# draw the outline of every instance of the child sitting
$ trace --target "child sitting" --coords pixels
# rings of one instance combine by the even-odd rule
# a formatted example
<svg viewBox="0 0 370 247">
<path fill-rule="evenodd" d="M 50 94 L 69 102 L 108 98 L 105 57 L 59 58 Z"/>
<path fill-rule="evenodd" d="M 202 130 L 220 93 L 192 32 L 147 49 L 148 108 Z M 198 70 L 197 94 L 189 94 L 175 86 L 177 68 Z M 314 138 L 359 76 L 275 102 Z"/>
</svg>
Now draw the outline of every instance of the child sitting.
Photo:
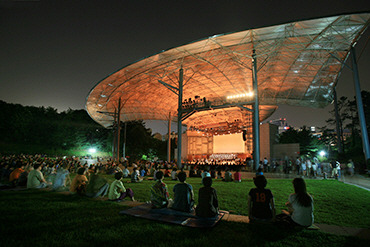
<svg viewBox="0 0 370 247">
<path fill-rule="evenodd" d="M 257 188 L 252 188 L 249 193 L 248 200 L 248 216 L 251 221 L 271 221 L 275 219 L 275 212 L 274 199 L 272 194 L 270 190 L 265 188 L 267 184 L 267 180 L 262 174 L 254 178 L 254 183 Z"/>
<path fill-rule="evenodd" d="M 112 183 L 109 188 L 108 197 L 108 199 L 114 201 L 118 201 L 118 202 L 122 200 L 126 197 L 128 196 L 133 201 L 135 201 L 134 196 L 134 192 L 129 188 L 126 189 L 123 184 L 121 180 L 123 176 L 123 174 L 122 172 L 118 172 L 114 174 L 116 180 L 112 182 Z"/>
<path fill-rule="evenodd" d="M 211 187 L 212 183 L 212 178 L 210 177 L 206 177 L 203 179 L 203 183 L 204 187 L 200 188 L 199 191 L 198 205 L 196 208 L 196 215 L 200 217 L 214 217 L 218 215 L 219 211 L 218 206 L 218 202 L 217 193 L 215 189 Z"/>
<path fill-rule="evenodd" d="M 164 208 L 168 206 L 170 200 L 168 191 L 167 186 L 163 181 L 164 175 L 162 171 L 158 171 L 155 176 L 157 181 L 151 188 L 151 203 L 153 208 Z"/>
<path fill-rule="evenodd" d="M 189 212 L 193 211 L 194 201 L 194 196 L 193 189 L 191 185 L 186 183 L 186 173 L 181 171 L 178 175 L 178 179 L 181 183 L 176 184 L 173 189 L 174 195 L 174 202 L 172 206 L 172 209 L 185 212 Z"/>
</svg>

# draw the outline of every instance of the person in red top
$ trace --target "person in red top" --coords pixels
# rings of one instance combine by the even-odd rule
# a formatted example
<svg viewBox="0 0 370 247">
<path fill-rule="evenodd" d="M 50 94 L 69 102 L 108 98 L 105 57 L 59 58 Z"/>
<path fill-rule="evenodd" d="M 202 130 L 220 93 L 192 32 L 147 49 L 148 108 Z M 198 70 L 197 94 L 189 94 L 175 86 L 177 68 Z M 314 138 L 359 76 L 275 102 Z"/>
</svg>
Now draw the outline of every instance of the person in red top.
<svg viewBox="0 0 370 247">
<path fill-rule="evenodd" d="M 234 181 L 237 182 L 241 182 L 241 174 L 239 170 L 237 170 L 234 174 Z"/>
<path fill-rule="evenodd" d="M 20 174 L 24 172 L 24 164 L 23 166 L 22 162 L 18 161 L 16 166 L 17 168 L 12 171 L 9 177 L 9 182 L 13 184 L 15 187 L 18 184 L 18 180 L 20 176 Z"/>
</svg>

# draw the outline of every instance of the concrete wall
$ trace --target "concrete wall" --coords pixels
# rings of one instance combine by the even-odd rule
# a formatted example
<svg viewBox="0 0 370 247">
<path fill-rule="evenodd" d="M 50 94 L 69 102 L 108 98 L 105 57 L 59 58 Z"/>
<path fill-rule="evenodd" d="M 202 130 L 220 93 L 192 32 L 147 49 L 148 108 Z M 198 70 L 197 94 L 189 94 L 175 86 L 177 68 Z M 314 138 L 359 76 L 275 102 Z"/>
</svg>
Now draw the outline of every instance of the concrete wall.
<svg viewBox="0 0 370 247">
<path fill-rule="evenodd" d="M 262 160 L 266 157 L 269 161 L 273 158 L 274 154 L 273 149 L 273 145 L 277 143 L 278 126 L 272 124 L 266 123 L 260 125 L 260 160 Z"/>
</svg>

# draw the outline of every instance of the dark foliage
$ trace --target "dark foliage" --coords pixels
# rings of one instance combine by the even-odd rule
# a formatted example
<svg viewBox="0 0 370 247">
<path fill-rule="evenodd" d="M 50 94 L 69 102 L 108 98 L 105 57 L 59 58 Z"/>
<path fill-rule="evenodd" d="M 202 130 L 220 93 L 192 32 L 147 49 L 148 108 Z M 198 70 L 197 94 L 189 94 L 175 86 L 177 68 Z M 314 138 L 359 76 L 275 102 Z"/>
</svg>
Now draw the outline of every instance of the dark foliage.
<svg viewBox="0 0 370 247">
<path fill-rule="evenodd" d="M 90 147 L 94 147 L 100 151 L 107 152 L 112 152 L 112 146 L 113 130 L 104 128 L 91 119 L 85 110 L 69 110 L 59 113 L 52 107 L 46 107 L 23 106 L 19 104 L 9 104 L 0 100 L 0 118 L 1 152 L 7 152 L 14 153 L 18 152 L 33 153 L 60 154 L 65 154 L 72 150 L 86 150 Z M 148 154 L 165 156 L 166 151 L 164 142 L 157 140 L 153 138 L 149 129 L 147 129 L 142 121 L 135 121 L 127 123 L 127 155 L 132 157 L 139 158 L 144 154 Z"/>
</svg>

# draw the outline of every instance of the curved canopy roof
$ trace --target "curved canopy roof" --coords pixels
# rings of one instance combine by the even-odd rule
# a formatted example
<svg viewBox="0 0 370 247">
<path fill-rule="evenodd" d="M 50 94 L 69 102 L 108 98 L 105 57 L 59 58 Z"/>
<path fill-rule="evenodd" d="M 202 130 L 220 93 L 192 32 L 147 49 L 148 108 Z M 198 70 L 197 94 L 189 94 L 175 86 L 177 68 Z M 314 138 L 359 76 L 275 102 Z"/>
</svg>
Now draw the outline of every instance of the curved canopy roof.
<svg viewBox="0 0 370 247">
<path fill-rule="evenodd" d="M 183 67 L 184 73 L 183 99 L 188 99 L 197 96 L 222 105 L 227 102 L 226 96 L 246 94 L 252 91 L 252 54 L 255 49 L 258 71 L 258 90 L 261 112 L 260 121 L 273 114 L 277 104 L 285 104 L 316 107 L 323 107 L 332 101 L 332 92 L 342 67 L 349 54 L 350 49 L 356 42 L 369 24 L 370 13 L 360 13 L 321 18 L 249 30 L 223 35 L 217 35 L 192 43 L 167 50 L 124 67 L 101 81 L 91 90 L 87 98 L 86 108 L 91 117 L 100 124 L 106 127 L 112 125 L 113 117 L 100 112 L 115 112 L 120 97 L 123 106 L 121 114 L 121 121 L 140 120 L 167 120 L 170 112 L 176 122 L 178 97 L 166 87 L 158 80 L 178 88 L 179 69 Z M 250 121 L 250 112 L 240 107 L 228 108 L 196 112 L 184 121 L 185 125 L 202 128 L 227 122 L 239 122 L 246 127 Z"/>
</svg>

